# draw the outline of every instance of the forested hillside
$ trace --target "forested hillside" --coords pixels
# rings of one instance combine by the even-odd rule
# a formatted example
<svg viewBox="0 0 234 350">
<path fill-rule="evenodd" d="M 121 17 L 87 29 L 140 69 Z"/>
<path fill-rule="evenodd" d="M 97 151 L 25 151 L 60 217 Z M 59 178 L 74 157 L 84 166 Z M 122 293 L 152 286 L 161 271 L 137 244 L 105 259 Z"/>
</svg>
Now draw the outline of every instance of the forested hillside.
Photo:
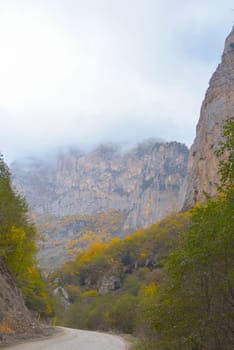
<svg viewBox="0 0 234 350">
<path fill-rule="evenodd" d="M 221 182 L 217 199 L 207 199 L 206 204 L 197 204 L 191 211 L 172 215 L 147 229 L 141 230 L 122 240 L 113 240 L 110 244 L 94 244 L 85 252 L 79 254 L 74 261 L 65 264 L 61 270 L 51 275 L 51 283 L 67 290 L 71 305 L 66 312 L 58 309 L 58 316 L 64 325 L 81 328 L 119 331 L 135 334 L 142 339 L 141 349 L 155 349 L 170 350 L 175 349 L 198 350 L 232 350 L 234 345 L 234 308 L 234 188 L 234 124 L 232 120 L 228 120 L 224 129 L 225 139 L 216 155 L 220 157 L 220 174 Z"/>
<path fill-rule="evenodd" d="M 129 350 L 234 350 L 234 26 L 225 41 L 223 52 L 219 51 L 232 12 L 226 10 L 222 0 L 208 1 L 105 1 L 64 1 L 0 0 L 0 114 L 1 118 L 0 139 L 0 348 L 46 348 L 41 338 L 36 346 L 30 339 L 55 334 L 54 339 L 47 339 L 51 350 L 115 349 L 114 339 Z M 207 88 L 199 111 L 200 89 L 207 84 Z M 87 332 L 70 329 L 65 330 L 55 326 L 82 329 Z M 73 347 L 73 338 L 82 344 Z M 88 330 L 96 331 L 94 339 Z M 218 60 L 217 68 L 210 75 Z M 14 346 L 20 340 L 22 344 Z"/>
<path fill-rule="evenodd" d="M 28 308 L 38 316 L 47 317 L 52 315 L 53 311 L 53 306 L 37 265 L 36 254 L 36 248 L 37 232 L 34 226 L 29 220 L 28 209 L 24 199 L 17 194 L 12 190 L 9 170 L 1 155 L 0 160 L 0 255 L 2 288 L 0 294 L 0 304 L 1 308 L 0 313 L 0 329 L 14 332 L 21 329 L 15 329 L 17 322 L 23 324 L 23 320 L 27 318 L 27 323 L 25 320 L 25 326 L 29 323 L 27 313 L 27 311 L 17 314 L 16 309 L 20 310 L 20 293 L 14 283 L 14 278 L 22 291 L 25 302 Z M 13 307 L 14 301 L 9 296 L 15 297 L 15 308 Z M 21 311 L 26 310 L 22 304 Z M 13 278 L 10 277 L 10 271 Z"/>
<path fill-rule="evenodd" d="M 53 215 L 34 215 L 33 217 L 37 223 L 37 226 L 43 238 L 39 243 L 38 259 L 39 259 L 41 268 L 45 271 L 50 272 L 62 265 L 66 261 L 71 260 L 78 252 L 86 250 L 92 242 L 101 242 L 105 243 L 110 241 L 115 237 L 125 237 L 128 231 L 123 228 L 126 215 L 125 212 L 113 210 L 111 211 L 91 215 L 71 215 L 60 217 L 56 217 Z"/>
<path fill-rule="evenodd" d="M 113 329 L 128 333 L 134 331 L 137 326 L 137 322 L 136 315 L 138 306 L 137 305 L 141 300 L 143 291 L 154 290 L 161 283 L 162 275 L 162 268 L 163 260 L 167 255 L 169 250 L 175 243 L 178 238 L 179 232 L 184 231 L 188 225 L 190 213 L 184 213 L 182 214 L 174 214 L 149 228 L 140 230 L 134 234 L 122 240 L 118 239 L 114 239 L 109 243 L 105 244 L 99 243 L 93 243 L 86 252 L 82 252 L 72 261 L 67 263 L 58 271 L 53 273 L 50 278 L 54 287 L 62 287 L 68 292 L 69 298 L 72 303 L 62 322 L 69 326 L 74 326 L 84 328 L 107 330 Z"/>
<path fill-rule="evenodd" d="M 41 160 L 34 159 L 27 162 L 16 162 L 11 165 L 13 184 L 27 199 L 34 222 L 44 238 L 38 257 L 42 267 L 50 270 L 57 267 L 70 258 L 69 253 L 78 249 L 87 247 L 86 241 L 107 241 L 116 236 L 123 237 L 141 227 L 146 227 L 171 213 L 180 209 L 182 205 L 180 193 L 186 172 L 188 153 L 187 147 L 177 142 L 161 142 L 152 138 L 141 143 L 129 150 L 124 150 L 123 146 L 113 144 L 101 145 L 91 151 L 82 152 L 76 148 Z"/>
<path fill-rule="evenodd" d="M 39 210 L 29 214 L 36 220 L 42 234 L 38 235 L 34 225 L 30 222 L 28 209 L 24 199 L 12 190 L 9 169 L 0 157 L 0 279 L 5 289 L 0 295 L 0 331 L 17 332 L 17 318 L 11 310 L 27 310 L 23 307 L 14 309 L 13 301 L 8 302 L 8 296 L 17 295 L 17 301 L 22 297 L 16 286 L 15 293 L 11 294 L 9 285 L 15 285 L 11 277 L 3 278 L 12 275 L 22 290 L 26 305 L 39 317 L 56 316 L 57 323 L 72 327 L 129 333 L 139 338 L 136 347 L 142 350 L 232 350 L 234 346 L 234 136 L 234 124 L 231 104 L 232 98 L 233 30 L 226 42 L 223 59 L 212 79 L 204 101 L 195 144 L 190 151 L 189 170 L 185 183 L 186 191 L 184 210 L 190 206 L 190 210 L 171 214 L 151 227 L 140 229 L 130 236 L 125 237 L 126 230 L 144 225 L 163 216 L 181 204 L 181 194 L 184 190 L 183 181 L 186 171 L 187 151 L 185 147 L 176 143 L 161 144 L 152 140 L 125 154 L 112 147 L 98 149 L 89 155 L 91 162 L 87 163 L 84 155 L 71 152 L 69 160 L 65 158 L 59 161 L 61 171 L 57 177 L 55 167 L 51 167 L 47 179 L 40 177 L 44 170 L 30 174 L 24 168 L 19 178 L 22 184 L 29 178 L 36 181 L 37 193 L 50 194 L 50 204 L 31 192 L 31 185 L 27 188 L 34 201 L 40 198 L 38 205 L 32 201 Z M 53 268 L 71 257 L 60 269 L 51 273 L 48 278 L 49 287 L 55 297 L 52 301 L 38 268 L 36 258 L 36 246 L 40 246 L 45 264 Z M 217 91 L 224 112 L 228 108 L 230 115 L 215 115 L 217 120 L 210 118 L 211 112 L 216 104 Z M 229 91 L 223 90 L 223 72 L 228 72 Z M 27 314 L 25 324 L 31 325 L 31 316 Z M 77 209 L 82 202 L 84 211 L 77 214 Z M 222 95 L 228 97 L 228 103 L 224 102 Z M 199 142 L 199 138 L 205 142 L 206 148 Z M 68 165 L 75 164 L 71 173 Z M 74 213 L 70 210 L 75 202 Z M 67 215 L 61 215 L 64 208 Z M 66 184 L 61 190 L 60 183 Z"/>
</svg>

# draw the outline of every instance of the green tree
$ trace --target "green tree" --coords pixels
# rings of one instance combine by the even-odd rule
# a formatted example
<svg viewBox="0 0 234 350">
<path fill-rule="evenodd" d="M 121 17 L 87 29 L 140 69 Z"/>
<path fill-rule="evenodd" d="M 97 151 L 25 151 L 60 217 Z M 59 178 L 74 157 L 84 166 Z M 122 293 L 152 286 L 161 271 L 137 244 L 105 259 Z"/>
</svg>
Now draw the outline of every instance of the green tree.
<svg viewBox="0 0 234 350">
<path fill-rule="evenodd" d="M 29 221 L 28 208 L 25 200 L 12 189 L 9 169 L 5 163 L 1 154 L 0 156 L 0 255 L 17 281 L 22 290 L 26 303 L 31 309 L 47 316 L 52 313 L 52 303 L 48 296 L 45 284 L 42 280 L 37 266 L 37 262 L 35 257 L 36 251 L 36 241 L 37 233 L 34 225 Z"/>
<path fill-rule="evenodd" d="M 165 268 L 165 280 L 154 300 L 153 307 L 148 308 L 146 319 L 151 325 L 158 339 L 158 343 L 163 349 L 206 350 L 230 350 L 234 348 L 234 237 L 233 233 L 234 221 L 233 170 L 233 153 L 234 149 L 233 136 L 233 121 L 228 121 L 224 128 L 224 137 L 219 154 L 225 156 L 220 163 L 221 187 L 222 192 L 217 200 L 209 200 L 204 206 L 198 205 L 192 210 L 191 223 L 187 232 L 181 235 L 177 246 L 166 259 Z"/>
<path fill-rule="evenodd" d="M 136 327 L 136 323 L 137 311 L 136 312 L 137 299 L 136 297 L 127 293 L 124 293 L 118 297 L 110 310 L 110 311 L 109 315 L 113 329 L 118 330 L 125 333 L 133 333 Z"/>
<path fill-rule="evenodd" d="M 23 272 L 28 264 L 30 267 L 34 262 L 34 257 L 36 250 L 35 240 L 36 232 L 35 227 L 28 221 L 28 209 L 25 201 L 12 190 L 9 170 L 7 166 L 4 162 L 2 156 L 0 156 L 0 248 L 1 246 L 0 253 L 6 262 L 11 271 L 16 277 L 20 275 L 21 271 Z"/>
<path fill-rule="evenodd" d="M 218 151 L 217 150 L 217 155 L 221 158 L 220 160 L 220 164 L 219 169 L 221 177 L 221 184 L 220 189 L 223 190 L 233 188 L 234 184 L 234 122 L 232 119 L 228 119 L 224 125 L 223 132 L 223 140 L 220 144 L 220 147 Z"/>
<path fill-rule="evenodd" d="M 191 227 L 186 234 L 181 237 L 178 246 L 169 257 L 166 266 L 167 279 L 158 296 L 156 307 L 151 315 L 155 329 L 159 332 L 163 340 L 169 343 L 172 349 L 222 349 L 232 349 L 234 345 L 234 315 L 233 311 L 234 295 L 234 275 L 233 271 L 234 259 L 233 220 L 234 210 L 228 199 L 224 198 L 214 202 L 210 201 L 206 206 L 198 207 L 193 210 Z"/>
</svg>

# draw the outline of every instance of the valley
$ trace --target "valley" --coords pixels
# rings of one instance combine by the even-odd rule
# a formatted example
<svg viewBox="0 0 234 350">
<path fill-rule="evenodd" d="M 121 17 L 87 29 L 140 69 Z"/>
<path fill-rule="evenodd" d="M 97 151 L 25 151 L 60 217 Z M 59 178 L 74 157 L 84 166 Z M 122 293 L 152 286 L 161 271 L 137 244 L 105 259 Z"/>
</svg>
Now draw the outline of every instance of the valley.
<svg viewBox="0 0 234 350">
<path fill-rule="evenodd" d="M 35 160 L 26 164 L 14 163 L 11 168 L 14 187 L 27 199 L 33 219 L 42 234 L 44 241 L 41 245 L 42 249 L 39 258 L 42 266 L 57 266 L 66 260 L 63 247 L 70 241 L 70 246 L 78 247 L 77 252 L 82 248 L 82 235 L 84 241 L 90 231 L 89 237 L 94 237 L 89 243 L 96 240 L 109 241 L 115 237 L 123 237 L 141 227 L 146 227 L 175 211 L 180 210 L 182 206 L 183 186 L 187 166 L 188 150 L 186 146 L 176 142 L 166 143 L 161 143 L 151 138 L 129 151 L 123 151 L 120 146 L 112 145 L 103 145 L 89 153 L 83 153 L 77 150 L 69 151 L 49 160 Z"/>
<path fill-rule="evenodd" d="M 119 337 L 97 332 L 110 332 L 133 335 L 136 339 L 135 348 L 144 350 L 165 349 L 208 350 L 232 350 L 234 345 L 234 292 L 234 242 L 233 237 L 234 205 L 234 26 L 225 42 L 221 61 L 211 78 L 202 106 L 195 139 L 190 149 L 178 142 L 163 142 L 153 138 L 146 140 L 127 150 L 116 144 L 102 144 L 92 150 L 84 152 L 77 148 L 69 149 L 46 158 L 14 162 L 9 169 L 1 155 L 0 163 L 0 345 L 10 345 L 11 334 L 18 341 L 44 335 L 51 326 L 58 325 L 77 329 L 65 329 L 46 340 L 16 345 L 11 349 L 65 349 L 77 347 L 88 350 L 111 349 L 126 349 L 126 343 Z"/>
</svg>

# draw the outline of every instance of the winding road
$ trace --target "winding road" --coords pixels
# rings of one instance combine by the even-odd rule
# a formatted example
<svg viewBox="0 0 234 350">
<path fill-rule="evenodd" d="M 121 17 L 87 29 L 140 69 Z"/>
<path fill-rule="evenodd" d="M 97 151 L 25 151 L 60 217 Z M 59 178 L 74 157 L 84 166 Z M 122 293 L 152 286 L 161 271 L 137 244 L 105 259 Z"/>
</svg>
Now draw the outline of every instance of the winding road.
<svg viewBox="0 0 234 350">
<path fill-rule="evenodd" d="M 66 328 L 61 328 L 61 331 L 56 334 L 55 336 L 45 340 L 41 340 L 28 343 L 21 344 L 8 348 L 13 350 L 126 350 L 127 348 L 124 340 L 117 336 L 96 332 L 78 330 Z"/>
</svg>

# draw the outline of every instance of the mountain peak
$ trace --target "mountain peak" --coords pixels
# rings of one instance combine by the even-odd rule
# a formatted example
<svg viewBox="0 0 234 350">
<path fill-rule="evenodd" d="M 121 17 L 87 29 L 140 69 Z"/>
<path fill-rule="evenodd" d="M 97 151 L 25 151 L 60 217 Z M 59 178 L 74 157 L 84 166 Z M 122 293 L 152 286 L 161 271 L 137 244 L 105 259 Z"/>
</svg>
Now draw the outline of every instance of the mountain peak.
<svg viewBox="0 0 234 350">
<path fill-rule="evenodd" d="M 209 87 L 205 95 L 205 98 L 202 104 L 200 118 L 196 130 L 196 136 L 193 144 L 190 150 L 185 187 L 185 196 L 184 207 L 191 207 L 198 201 L 202 202 L 206 201 L 205 193 L 212 197 L 216 197 L 220 180 L 220 176 L 218 171 L 219 167 L 219 159 L 217 156 L 216 151 L 219 147 L 220 142 L 223 138 L 223 124 L 226 119 L 234 117 L 234 27 L 225 40 L 224 52 L 221 62 L 212 76 L 210 80 Z"/>
<path fill-rule="evenodd" d="M 230 33 L 226 39 L 224 49 L 224 54 L 225 54 L 232 51 L 234 52 L 234 25 Z"/>
</svg>

